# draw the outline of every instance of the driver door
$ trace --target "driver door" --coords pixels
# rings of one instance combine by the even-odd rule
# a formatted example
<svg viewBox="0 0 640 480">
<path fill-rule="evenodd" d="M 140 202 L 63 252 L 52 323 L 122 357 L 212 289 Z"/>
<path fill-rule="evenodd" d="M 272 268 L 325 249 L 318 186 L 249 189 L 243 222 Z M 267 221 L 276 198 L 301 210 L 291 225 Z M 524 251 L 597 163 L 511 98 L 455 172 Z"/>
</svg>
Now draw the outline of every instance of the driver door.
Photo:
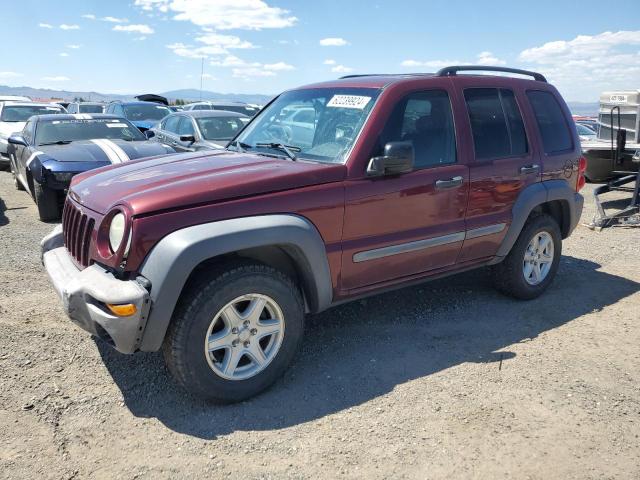
<svg viewBox="0 0 640 480">
<path fill-rule="evenodd" d="M 417 277 L 455 265 L 465 237 L 465 219 L 469 182 L 469 168 L 459 162 L 456 145 L 456 137 L 449 91 L 443 88 L 409 93 L 397 102 L 380 136 L 380 148 L 389 142 L 412 142 L 415 154 L 414 171 L 400 175 L 357 179 L 347 183 L 343 241 L 343 261 L 341 289 L 350 294 L 408 278 Z M 382 152 L 373 152 L 374 157 Z"/>
</svg>

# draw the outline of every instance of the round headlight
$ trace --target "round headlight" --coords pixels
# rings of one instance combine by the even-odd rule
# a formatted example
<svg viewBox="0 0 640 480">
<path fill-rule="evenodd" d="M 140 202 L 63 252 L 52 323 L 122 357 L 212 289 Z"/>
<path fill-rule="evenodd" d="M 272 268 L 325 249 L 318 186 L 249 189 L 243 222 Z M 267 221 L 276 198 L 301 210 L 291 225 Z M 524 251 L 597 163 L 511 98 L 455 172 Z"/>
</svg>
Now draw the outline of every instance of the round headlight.
<svg viewBox="0 0 640 480">
<path fill-rule="evenodd" d="M 118 213 L 114 215 L 111 221 L 109 229 L 109 242 L 112 252 L 115 253 L 119 248 L 124 236 L 125 230 L 125 217 L 122 213 Z"/>
</svg>

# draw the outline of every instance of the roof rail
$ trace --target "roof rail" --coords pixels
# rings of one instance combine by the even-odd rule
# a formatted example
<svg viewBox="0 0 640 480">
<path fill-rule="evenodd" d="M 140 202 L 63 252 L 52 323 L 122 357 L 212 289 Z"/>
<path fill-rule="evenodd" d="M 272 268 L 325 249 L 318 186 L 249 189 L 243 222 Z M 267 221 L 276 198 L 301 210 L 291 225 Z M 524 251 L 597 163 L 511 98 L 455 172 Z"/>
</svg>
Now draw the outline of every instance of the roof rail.
<svg viewBox="0 0 640 480">
<path fill-rule="evenodd" d="M 473 65 L 468 65 L 466 66 L 451 66 L 440 69 L 436 74 L 436 76 L 455 76 L 460 71 L 476 71 L 499 72 L 519 74 L 533 77 L 536 81 L 547 82 L 546 78 L 542 74 L 535 72 L 524 70 L 505 67 Z"/>
</svg>

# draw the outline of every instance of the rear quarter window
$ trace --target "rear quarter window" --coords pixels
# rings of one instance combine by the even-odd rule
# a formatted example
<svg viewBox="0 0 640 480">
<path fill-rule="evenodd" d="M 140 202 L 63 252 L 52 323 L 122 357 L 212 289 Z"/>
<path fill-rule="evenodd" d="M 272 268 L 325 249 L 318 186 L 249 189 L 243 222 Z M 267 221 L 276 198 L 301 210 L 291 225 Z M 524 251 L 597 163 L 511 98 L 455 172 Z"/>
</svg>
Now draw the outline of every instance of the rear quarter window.
<svg viewBox="0 0 640 480">
<path fill-rule="evenodd" d="M 567 122 L 561 107 L 553 94 L 545 91 L 530 90 L 526 93 L 534 112 L 542 140 L 545 153 L 550 154 L 558 153 L 573 149 L 573 142 L 571 133 Z"/>
</svg>

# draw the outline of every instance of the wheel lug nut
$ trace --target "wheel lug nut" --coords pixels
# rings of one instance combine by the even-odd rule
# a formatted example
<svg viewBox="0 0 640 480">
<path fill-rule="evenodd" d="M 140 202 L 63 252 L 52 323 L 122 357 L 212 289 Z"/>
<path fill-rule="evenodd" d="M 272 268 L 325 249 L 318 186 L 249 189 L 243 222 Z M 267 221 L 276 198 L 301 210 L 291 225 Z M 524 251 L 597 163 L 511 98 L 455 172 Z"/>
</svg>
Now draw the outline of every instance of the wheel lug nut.
<svg viewBox="0 0 640 480">
<path fill-rule="evenodd" d="M 235 328 L 232 328 L 231 332 L 233 333 L 231 334 L 236 334 L 238 333 L 238 329 L 234 327 Z"/>
<path fill-rule="evenodd" d="M 243 343 L 244 347 L 249 347 L 250 343 L 249 341 L 246 341 Z"/>
<path fill-rule="evenodd" d="M 243 325 L 246 327 L 248 327 L 250 322 L 247 320 L 245 321 L 244 321 Z"/>
<path fill-rule="evenodd" d="M 239 341 L 237 340 L 233 340 L 232 345 L 234 347 L 238 345 Z"/>
<path fill-rule="evenodd" d="M 252 328 L 250 332 L 252 335 L 256 335 L 257 333 L 257 329 L 253 328 L 253 330 Z"/>
</svg>

